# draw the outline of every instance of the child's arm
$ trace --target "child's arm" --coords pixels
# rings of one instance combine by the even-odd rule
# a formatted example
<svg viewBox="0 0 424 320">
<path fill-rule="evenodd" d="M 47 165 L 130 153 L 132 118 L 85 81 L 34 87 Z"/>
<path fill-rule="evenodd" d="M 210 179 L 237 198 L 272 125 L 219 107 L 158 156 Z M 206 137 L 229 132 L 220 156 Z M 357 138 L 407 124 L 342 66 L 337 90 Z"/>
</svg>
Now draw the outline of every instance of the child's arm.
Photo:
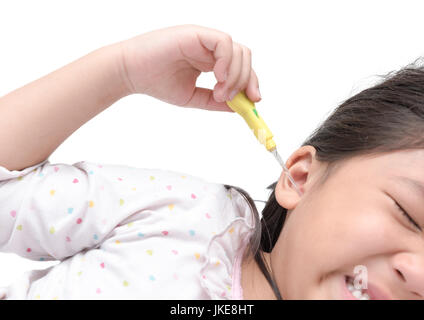
<svg viewBox="0 0 424 320">
<path fill-rule="evenodd" d="M 250 63 L 250 55 L 246 48 L 233 42 L 229 36 L 216 30 L 194 26 L 180 26 L 156 31 L 99 49 L 72 63 L 0 99 L 0 251 L 11 252 L 33 259 L 64 259 L 83 249 L 98 245 L 125 218 L 153 207 L 161 206 L 170 211 L 177 209 L 174 205 L 158 198 L 169 185 L 167 174 L 162 176 L 161 171 L 142 170 L 80 162 L 73 165 L 61 164 L 41 164 L 62 141 L 81 125 L 126 94 L 143 93 L 173 104 L 215 110 L 231 111 L 224 101 L 231 92 L 245 90 L 251 101 L 258 101 L 257 80 Z M 213 90 L 196 87 L 196 80 L 200 73 L 212 70 L 219 81 Z M 174 181 L 182 178 L 176 174 Z M 151 216 L 148 209 L 146 216 Z M 224 81 L 226 70 L 228 74 Z"/>
<path fill-rule="evenodd" d="M 65 139 L 86 122 L 115 102 L 128 94 L 139 93 L 146 94 L 174 105 L 233 112 L 224 102 L 243 89 L 254 103 L 260 100 L 257 77 L 252 68 L 250 50 L 246 47 L 232 41 L 230 36 L 217 30 L 193 25 L 184 25 L 158 30 L 98 49 L 50 74 L 8 94 L 0 99 L 0 165 L 10 170 L 19 170 L 41 162 L 47 158 Z M 218 81 L 213 90 L 196 87 L 196 81 L 201 72 L 213 71 Z"/>
<path fill-rule="evenodd" d="M 0 99 L 0 165 L 10 170 L 18 170 L 31 166 L 44 160 L 68 137 L 82 125 L 116 101 L 128 94 L 122 75 L 122 65 L 120 45 L 116 44 L 98 49 L 50 74 L 10 93 Z"/>
</svg>

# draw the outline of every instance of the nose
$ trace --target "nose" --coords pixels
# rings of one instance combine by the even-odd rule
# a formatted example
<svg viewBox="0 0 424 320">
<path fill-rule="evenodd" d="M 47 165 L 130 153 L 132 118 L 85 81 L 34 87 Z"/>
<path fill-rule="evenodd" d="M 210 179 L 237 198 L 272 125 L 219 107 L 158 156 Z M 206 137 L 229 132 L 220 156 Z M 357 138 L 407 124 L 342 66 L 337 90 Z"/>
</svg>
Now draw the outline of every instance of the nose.
<svg viewBox="0 0 424 320">
<path fill-rule="evenodd" d="M 424 299 L 424 255 L 420 254 L 406 253 L 400 253 L 393 257 L 392 263 L 392 267 L 396 277 L 400 283 L 401 281 L 400 287 L 405 289 L 409 296 L 406 298 Z"/>
</svg>

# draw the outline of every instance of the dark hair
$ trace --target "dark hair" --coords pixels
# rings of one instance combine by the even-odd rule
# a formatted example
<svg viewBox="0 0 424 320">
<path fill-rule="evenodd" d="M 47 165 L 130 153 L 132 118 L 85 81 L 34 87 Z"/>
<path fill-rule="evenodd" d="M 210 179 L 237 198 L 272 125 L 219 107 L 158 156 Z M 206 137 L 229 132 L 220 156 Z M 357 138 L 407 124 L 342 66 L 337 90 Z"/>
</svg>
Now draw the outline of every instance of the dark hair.
<svg viewBox="0 0 424 320">
<path fill-rule="evenodd" d="M 424 57 L 420 57 L 412 63 L 396 71 L 392 71 L 385 75 L 377 75 L 383 79 L 373 86 L 362 91 L 342 102 L 313 132 L 300 146 L 310 145 L 316 149 L 316 160 L 327 164 L 326 171 L 315 186 L 323 184 L 334 168 L 344 160 L 357 156 L 412 149 L 419 149 L 424 148 L 424 136 L 423 132 L 424 124 L 424 72 L 423 61 Z M 272 190 L 260 217 L 254 202 L 247 192 L 240 188 L 229 185 L 224 185 L 227 189 L 234 188 L 245 197 L 251 208 L 256 220 L 256 229 L 250 240 L 249 256 L 254 256 L 257 263 L 273 290 L 277 299 L 283 299 L 269 267 L 265 261 L 262 252 L 271 252 L 282 230 L 286 218 L 287 210 L 278 204 L 275 195 L 276 181 L 266 188 Z"/>
</svg>

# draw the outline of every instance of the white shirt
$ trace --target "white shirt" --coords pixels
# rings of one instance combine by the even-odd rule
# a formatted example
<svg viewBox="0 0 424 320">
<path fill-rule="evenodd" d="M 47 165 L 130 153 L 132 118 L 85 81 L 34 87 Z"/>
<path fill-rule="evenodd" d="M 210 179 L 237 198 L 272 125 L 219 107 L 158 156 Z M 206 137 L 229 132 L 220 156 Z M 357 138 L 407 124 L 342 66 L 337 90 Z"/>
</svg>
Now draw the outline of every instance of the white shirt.
<svg viewBox="0 0 424 320">
<path fill-rule="evenodd" d="M 60 260 L 60 263 L 47 269 L 27 272 L 19 279 L 3 290 L 6 299 L 242 299 L 242 291 L 240 283 L 240 266 L 243 252 L 254 229 L 255 219 L 248 204 L 242 195 L 234 189 L 228 190 L 221 184 L 208 182 L 190 175 L 158 169 L 145 169 L 118 165 L 93 163 L 84 161 L 72 164 L 52 164 L 47 160 L 20 171 L 10 171 L 0 165 L 0 252 L 12 252 L 29 259 L 41 261 Z"/>
</svg>

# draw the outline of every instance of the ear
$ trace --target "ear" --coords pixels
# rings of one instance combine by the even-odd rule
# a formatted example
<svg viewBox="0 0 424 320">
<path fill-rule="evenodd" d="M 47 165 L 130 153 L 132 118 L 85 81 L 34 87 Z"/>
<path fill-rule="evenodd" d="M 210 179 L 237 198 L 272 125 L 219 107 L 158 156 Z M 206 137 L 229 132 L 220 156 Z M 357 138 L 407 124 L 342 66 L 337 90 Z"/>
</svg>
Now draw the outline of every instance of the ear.
<svg viewBox="0 0 424 320">
<path fill-rule="evenodd" d="M 307 145 L 308 146 L 303 146 L 295 151 L 286 162 L 286 166 L 297 186 L 303 194 L 307 191 L 307 187 L 310 183 L 311 178 L 318 169 L 319 165 L 315 157 L 316 150 L 313 146 Z M 288 177 L 285 171 L 283 170 L 275 189 L 275 196 L 277 201 L 280 205 L 288 210 L 295 208 L 303 195 L 300 197 L 295 188 Z"/>
</svg>

